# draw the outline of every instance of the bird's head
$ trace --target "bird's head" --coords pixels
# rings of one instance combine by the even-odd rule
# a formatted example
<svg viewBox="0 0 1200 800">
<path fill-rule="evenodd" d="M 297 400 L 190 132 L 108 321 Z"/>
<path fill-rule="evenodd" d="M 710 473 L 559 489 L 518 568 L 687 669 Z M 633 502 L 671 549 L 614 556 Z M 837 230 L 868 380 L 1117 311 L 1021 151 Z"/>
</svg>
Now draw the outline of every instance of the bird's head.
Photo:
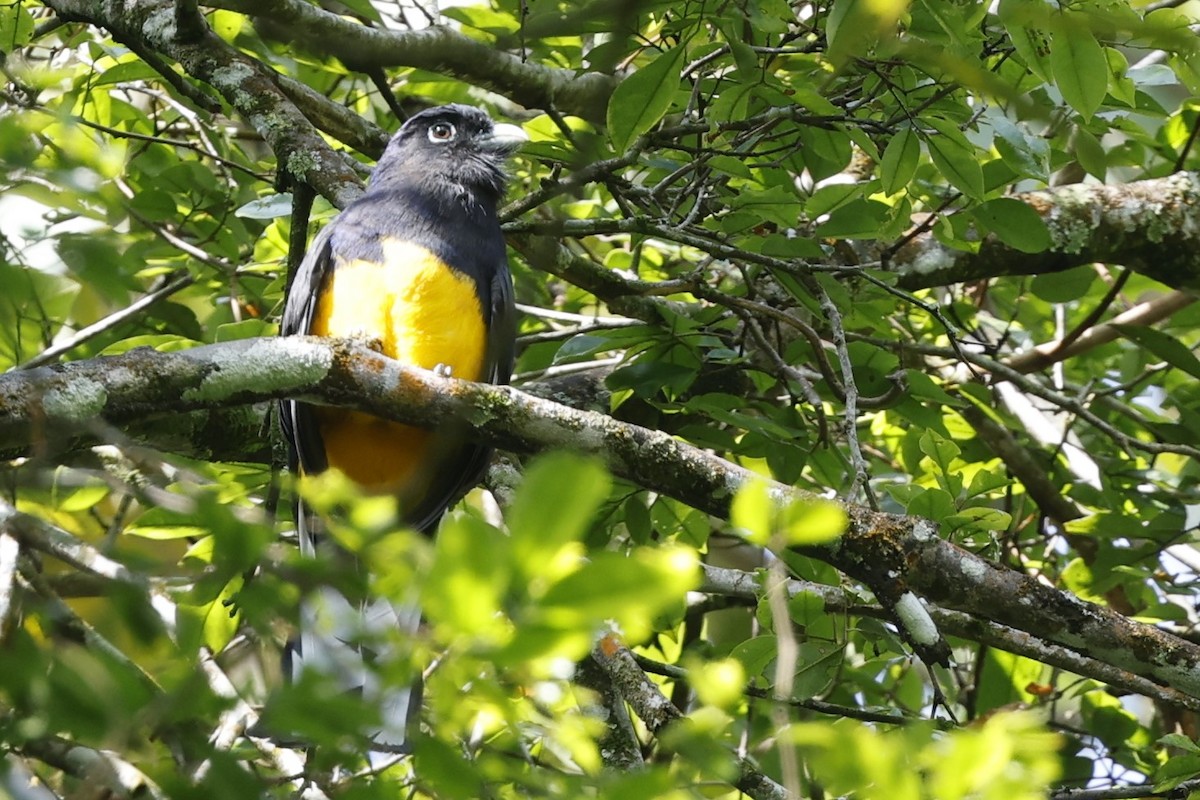
<svg viewBox="0 0 1200 800">
<path fill-rule="evenodd" d="M 529 138 L 517 125 L 495 123 L 485 112 L 472 106 L 453 104 L 424 110 L 411 117 L 392 138 L 371 177 L 370 188 L 416 188 L 458 199 L 480 199 L 484 195 L 494 203 L 502 195 L 505 178 L 504 161 Z"/>
</svg>

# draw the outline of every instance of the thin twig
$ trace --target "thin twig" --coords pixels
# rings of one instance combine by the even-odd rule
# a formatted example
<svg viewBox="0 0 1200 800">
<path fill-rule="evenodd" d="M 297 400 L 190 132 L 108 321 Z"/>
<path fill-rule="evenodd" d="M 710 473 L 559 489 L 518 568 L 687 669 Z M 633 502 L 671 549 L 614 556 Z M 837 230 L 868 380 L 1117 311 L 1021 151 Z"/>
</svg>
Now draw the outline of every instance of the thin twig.
<svg viewBox="0 0 1200 800">
<path fill-rule="evenodd" d="M 162 300 L 195 284 L 195 278 L 188 274 L 174 280 L 136 300 L 128 306 L 79 330 L 71 337 L 55 344 L 15 368 L 18 369 L 30 369 L 50 363 L 84 343 L 114 328 Z"/>
<path fill-rule="evenodd" d="M 1200 299 L 1194 292 L 1174 291 L 1136 305 L 1103 324 L 1081 330 L 1073 340 L 1066 339 L 1042 344 L 1008 358 L 1004 362 L 1008 367 L 1022 373 L 1035 372 L 1053 363 L 1065 360 L 1119 338 L 1123 335 L 1119 329 L 1121 325 L 1147 326 L 1166 318 Z"/>
<path fill-rule="evenodd" d="M 914 720 L 897 711 L 877 711 L 831 703 L 813 698 L 783 698 L 776 688 L 765 689 L 750 685 L 743 687 L 743 692 L 748 696 L 826 715 L 869 722 L 896 725 L 904 725 Z M 690 681 L 690 670 L 670 664 L 662 663 L 636 653 L 635 658 L 639 666 L 647 672 L 680 681 Z M 795 581 L 788 580 L 788 597 L 794 596 L 791 586 Z"/>
<path fill-rule="evenodd" d="M 1131 452 L 1138 451 L 1153 454 L 1174 453 L 1200 459 L 1200 448 L 1193 445 L 1146 441 L 1124 433 L 1102 419 L 1076 399 L 1067 397 L 1033 380 L 1000 360 L 964 349 L 960 350 L 916 342 L 899 342 L 872 336 L 848 334 L 848 338 L 869 343 L 888 350 L 901 349 L 914 353 L 956 359 L 962 358 L 971 364 L 995 375 L 995 379 L 1011 382 L 1023 392 L 1040 398 L 1067 411 L 1072 412 Z"/>
<path fill-rule="evenodd" d="M 270 180 L 268 175 L 258 173 L 238 162 L 228 159 L 189 141 L 178 139 L 170 139 L 155 135 L 117 129 L 87 119 L 79 116 L 72 116 L 72 120 L 77 123 L 117 138 L 149 142 L 179 148 L 191 150 L 224 166 L 241 172 L 250 177 L 260 181 Z M 48 110 L 44 113 L 50 114 Z"/>
<path fill-rule="evenodd" d="M 868 467 L 858 438 L 857 413 L 858 394 L 853 372 L 853 364 L 848 349 L 840 312 L 835 304 L 821 285 L 814 280 L 812 286 L 829 325 L 842 372 L 842 384 L 845 394 L 845 422 L 844 429 L 851 462 L 855 473 L 846 497 L 855 498 L 861 488 L 870 508 L 878 510 L 878 503 L 870 484 Z"/>
<path fill-rule="evenodd" d="M 1102 681 L 1121 690 L 1142 695 L 1169 705 L 1200 712 L 1200 699 L 1141 676 L 1022 631 L 966 613 L 929 604 L 927 610 L 939 629 L 950 635 L 962 637 L 1080 675 Z M 793 579 L 787 582 L 788 597 L 805 594 L 820 598 L 825 613 L 844 613 L 890 621 L 891 616 L 878 605 L 867 604 L 843 588 Z M 757 601 L 763 592 L 760 574 L 702 564 L 704 579 L 699 591 Z M 858 713 L 845 713 L 849 717 L 860 718 Z"/>
<path fill-rule="evenodd" d="M 683 720 L 681 713 L 639 667 L 631 651 L 613 634 L 604 637 L 592 653 L 592 657 L 610 677 L 615 688 L 656 738 L 661 737 L 669 725 Z M 788 792 L 784 787 L 767 776 L 747 759 L 739 757 L 740 775 L 734 786 L 756 800 L 789 800 Z"/>
<path fill-rule="evenodd" d="M 1047 800 L 1139 800 L 1143 798 L 1189 798 L 1192 792 L 1200 789 L 1200 780 L 1188 780 L 1173 788 L 1157 792 L 1150 785 L 1133 785 L 1094 789 L 1080 788 L 1076 789 L 1068 788 L 1052 791 Z"/>
</svg>

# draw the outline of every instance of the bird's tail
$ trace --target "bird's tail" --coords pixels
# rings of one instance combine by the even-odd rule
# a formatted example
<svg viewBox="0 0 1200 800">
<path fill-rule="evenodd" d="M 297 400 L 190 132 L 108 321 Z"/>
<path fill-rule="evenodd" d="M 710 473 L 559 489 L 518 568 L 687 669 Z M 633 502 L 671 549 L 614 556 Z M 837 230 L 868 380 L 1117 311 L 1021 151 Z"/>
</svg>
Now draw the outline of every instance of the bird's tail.
<svg viewBox="0 0 1200 800">
<path fill-rule="evenodd" d="M 381 685 L 379 671 L 370 666 L 371 662 L 381 662 L 395 656 L 394 648 L 384 643 L 395 640 L 395 633 L 411 635 L 416 633 L 420 622 L 420 609 L 416 603 L 395 603 L 381 599 L 360 603 L 352 602 L 332 587 L 324 586 L 306 596 L 300 604 L 299 635 L 289 645 L 285 660 L 285 674 L 295 681 L 307 670 L 333 678 L 346 692 L 360 692 L 365 703 L 377 705 L 380 713 L 380 725 L 377 730 L 364 731 L 376 745 L 368 754 L 373 767 L 408 750 L 408 731 L 416 722 L 420 705 L 420 686 L 394 687 Z M 317 556 L 320 520 L 302 506 L 296 513 L 297 531 L 302 555 L 311 558 Z"/>
</svg>

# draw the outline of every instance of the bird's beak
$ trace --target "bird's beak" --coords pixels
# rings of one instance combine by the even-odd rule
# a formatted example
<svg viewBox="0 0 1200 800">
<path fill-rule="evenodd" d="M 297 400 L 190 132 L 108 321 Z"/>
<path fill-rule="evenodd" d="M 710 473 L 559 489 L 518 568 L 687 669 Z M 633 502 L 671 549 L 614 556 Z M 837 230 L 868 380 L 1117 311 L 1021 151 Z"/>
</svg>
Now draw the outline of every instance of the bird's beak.
<svg viewBox="0 0 1200 800">
<path fill-rule="evenodd" d="M 510 154 L 516 151 L 522 144 L 529 141 L 529 137 L 522 128 L 516 125 L 505 123 L 499 123 L 494 125 L 492 133 L 487 142 L 489 148 L 505 154 Z"/>
</svg>

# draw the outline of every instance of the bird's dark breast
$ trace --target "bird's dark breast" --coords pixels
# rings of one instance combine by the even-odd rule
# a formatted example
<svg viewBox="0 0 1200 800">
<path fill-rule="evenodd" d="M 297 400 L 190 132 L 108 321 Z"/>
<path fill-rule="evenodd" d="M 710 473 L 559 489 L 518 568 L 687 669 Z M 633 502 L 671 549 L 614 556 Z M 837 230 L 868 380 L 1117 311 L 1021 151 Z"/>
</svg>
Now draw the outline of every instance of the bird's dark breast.
<svg viewBox="0 0 1200 800">
<path fill-rule="evenodd" d="M 481 295 L 485 292 L 495 268 L 506 263 L 505 245 L 495 212 L 480 204 L 464 204 L 454 195 L 445 195 L 410 186 L 399 188 L 374 187 L 348 208 L 337 220 L 338 228 L 332 243 L 334 253 L 351 260 L 382 261 L 382 245 L 386 239 L 399 238 L 423 247 L 442 261 L 479 282 Z"/>
<path fill-rule="evenodd" d="M 334 240 L 331 268 L 313 317 L 311 331 L 314 335 L 361 338 L 377 343 L 385 354 L 404 363 L 428 369 L 448 368 L 453 376 L 478 381 L 487 375 L 488 308 L 478 276 L 451 266 L 442 254 L 418 242 L 386 235 L 364 238 L 356 233 L 348 238 L 358 244 L 348 251 Z M 319 408 L 315 413 L 329 466 L 339 469 L 369 492 L 399 495 L 403 508 L 417 505 L 440 468 L 458 455 L 463 443 L 447 441 L 437 432 L 387 421 L 363 413 Z"/>
</svg>

